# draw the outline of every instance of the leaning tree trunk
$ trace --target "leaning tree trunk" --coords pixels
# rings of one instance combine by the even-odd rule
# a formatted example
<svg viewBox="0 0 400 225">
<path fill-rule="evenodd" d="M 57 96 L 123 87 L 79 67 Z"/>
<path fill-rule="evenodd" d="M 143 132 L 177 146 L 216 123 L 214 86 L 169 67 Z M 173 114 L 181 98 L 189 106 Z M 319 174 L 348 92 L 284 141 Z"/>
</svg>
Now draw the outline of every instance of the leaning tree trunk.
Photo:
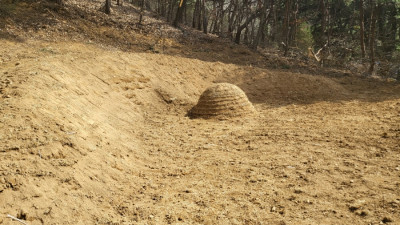
<svg viewBox="0 0 400 225">
<path fill-rule="evenodd" d="M 244 29 L 248 26 L 249 23 L 260 15 L 260 10 L 257 11 L 249 17 L 247 19 L 245 22 L 245 23 L 238 27 L 237 32 L 235 38 L 235 43 L 239 44 L 240 43 L 241 33 L 243 30 Z"/>
</svg>

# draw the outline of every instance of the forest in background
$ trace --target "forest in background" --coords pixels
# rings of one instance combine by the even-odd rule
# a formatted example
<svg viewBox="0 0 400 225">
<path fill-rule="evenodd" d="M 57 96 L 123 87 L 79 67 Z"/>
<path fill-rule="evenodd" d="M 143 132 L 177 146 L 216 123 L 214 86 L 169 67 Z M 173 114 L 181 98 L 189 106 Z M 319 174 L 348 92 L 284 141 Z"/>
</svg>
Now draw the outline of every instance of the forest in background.
<svg viewBox="0 0 400 225">
<path fill-rule="evenodd" d="M 291 51 L 300 51 L 313 57 L 321 64 L 340 65 L 351 60 L 359 60 L 370 63 L 369 71 L 373 72 L 375 65 L 379 65 L 381 61 L 396 62 L 400 61 L 400 0 L 394 0 L 309 0 L 303 1 L 293 0 L 147 0 L 129 1 L 140 7 L 141 11 L 146 10 L 154 12 L 158 17 L 162 17 L 175 26 L 182 24 L 189 26 L 207 33 L 215 34 L 221 37 L 229 38 L 235 42 L 244 44 L 254 49 L 270 47 L 281 48 L 286 56 Z M 106 0 L 106 12 L 110 13 L 111 0 Z M 123 0 L 118 0 L 116 4 L 121 5 Z"/>
<path fill-rule="evenodd" d="M 295 0 L 104 0 L 104 5 L 100 10 L 107 14 L 115 14 L 119 11 L 112 11 L 113 7 L 124 7 L 124 3 L 134 6 L 140 15 L 138 21 L 130 21 L 141 25 L 148 12 L 157 19 L 162 19 L 176 27 L 191 27 L 207 34 L 212 34 L 222 38 L 229 39 L 236 43 L 245 45 L 255 50 L 279 49 L 283 56 L 302 58 L 314 61 L 322 66 L 329 67 L 342 67 L 351 63 L 356 63 L 364 68 L 362 73 L 366 75 L 382 75 L 396 79 L 400 79 L 400 0 L 307 0 L 303 1 Z M 24 2 L 17 0 L 11 0 L 6 4 L 0 7 L 0 14 L 4 14 L 11 2 Z M 62 5 L 71 0 L 49 0 Z"/>
</svg>

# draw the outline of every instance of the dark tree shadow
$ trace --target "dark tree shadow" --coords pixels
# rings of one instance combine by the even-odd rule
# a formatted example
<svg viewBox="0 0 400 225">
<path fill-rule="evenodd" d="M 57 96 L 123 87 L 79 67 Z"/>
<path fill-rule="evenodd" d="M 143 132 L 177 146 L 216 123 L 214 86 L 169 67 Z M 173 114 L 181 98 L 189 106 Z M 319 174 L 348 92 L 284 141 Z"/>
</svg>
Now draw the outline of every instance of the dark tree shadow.
<svg viewBox="0 0 400 225">
<path fill-rule="evenodd" d="M 255 104 L 265 104 L 276 107 L 294 104 L 311 104 L 324 101 L 335 102 L 351 101 L 356 100 L 366 102 L 379 102 L 389 100 L 400 99 L 400 82 L 390 82 L 351 75 L 335 76 L 337 77 L 296 73 L 279 70 L 244 67 L 235 71 L 235 76 L 222 76 L 214 82 L 225 82 L 232 83 L 240 87 L 247 95 L 250 101 Z"/>
<path fill-rule="evenodd" d="M 21 37 L 5 32 L 1 30 L 0 31 L 0 39 L 16 42 L 21 43 L 25 42 L 25 39 Z"/>
</svg>

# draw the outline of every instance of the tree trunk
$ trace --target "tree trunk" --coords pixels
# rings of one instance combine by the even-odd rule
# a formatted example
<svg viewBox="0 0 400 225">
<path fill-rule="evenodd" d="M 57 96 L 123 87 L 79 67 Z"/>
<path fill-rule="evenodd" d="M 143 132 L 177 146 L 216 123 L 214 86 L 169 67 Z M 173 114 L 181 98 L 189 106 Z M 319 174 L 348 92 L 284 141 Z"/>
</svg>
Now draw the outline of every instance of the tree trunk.
<svg viewBox="0 0 400 225">
<path fill-rule="evenodd" d="M 248 35 L 249 31 L 249 29 L 247 26 L 245 29 L 244 35 L 243 42 L 246 46 L 248 44 L 249 34 Z"/>
<path fill-rule="evenodd" d="M 248 26 L 249 23 L 260 15 L 260 10 L 258 10 L 249 17 L 247 19 L 242 25 L 238 27 L 237 32 L 235 38 L 235 43 L 239 44 L 240 43 L 241 33 L 243 30 L 244 29 Z"/>
<path fill-rule="evenodd" d="M 370 65 L 369 72 L 372 74 L 374 70 L 375 62 L 375 49 L 374 51 L 375 43 L 375 37 L 376 19 L 376 5 L 375 0 L 371 0 L 371 11 L 370 30 L 370 44 L 369 42 L 370 48 Z"/>
<path fill-rule="evenodd" d="M 223 32 L 222 28 L 223 30 L 224 13 L 225 13 L 224 8 L 224 0 L 221 0 L 220 4 L 219 23 L 217 31 L 217 32 L 219 35 Z"/>
<path fill-rule="evenodd" d="M 295 0 L 295 8 L 296 8 L 293 12 L 293 17 L 292 15 L 293 20 L 292 25 L 293 23 L 293 27 L 291 29 L 291 33 L 290 37 L 291 37 L 289 42 L 292 43 L 296 43 L 297 32 L 298 28 L 298 19 L 297 19 L 299 11 L 299 5 L 298 0 Z"/>
<path fill-rule="evenodd" d="M 289 37 L 290 29 L 289 25 L 290 15 L 289 11 L 291 3 L 291 0 L 286 0 L 285 9 L 284 30 L 283 28 L 284 45 L 283 43 L 284 51 L 284 56 L 287 56 L 288 51 L 289 47 Z"/>
<path fill-rule="evenodd" d="M 184 16 L 184 24 L 188 24 L 187 21 L 187 7 L 184 7 L 183 18 Z"/>
<path fill-rule="evenodd" d="M 256 35 L 255 30 L 256 30 L 255 25 L 256 20 L 253 20 L 251 23 L 251 32 L 249 34 L 249 40 L 248 45 L 250 45 L 253 41 L 254 43 L 255 35 Z"/>
<path fill-rule="evenodd" d="M 360 38 L 361 56 L 363 58 L 365 58 L 366 51 L 365 46 L 365 39 L 364 34 L 365 30 L 364 25 L 364 13 L 363 0 L 360 0 L 359 6 L 360 14 Z"/>
<path fill-rule="evenodd" d="M 106 0 L 105 5 L 105 12 L 106 14 L 110 14 L 111 12 L 111 0 Z"/>
<path fill-rule="evenodd" d="M 192 28 L 196 28 L 199 11 L 200 5 L 200 0 L 196 0 L 193 12 L 192 24 Z"/>
<path fill-rule="evenodd" d="M 327 33 L 327 20 L 329 20 L 329 13 L 326 5 L 325 0 L 320 0 L 321 20 L 321 36 L 317 42 L 318 44 L 318 41 L 320 45 L 324 46 L 328 40 L 325 41 L 325 37 L 326 35 L 326 39 L 331 38 L 327 36 L 327 34 L 329 31 L 329 29 Z M 329 27 L 329 23 L 328 21 L 328 25 Z"/>
<path fill-rule="evenodd" d="M 176 2 L 175 0 L 170 0 L 168 9 L 167 22 L 170 22 L 173 18 L 173 14 Z"/>
<path fill-rule="evenodd" d="M 202 0 L 199 0 L 199 5 L 197 17 L 197 25 L 196 23 L 197 29 L 201 31 L 202 29 L 202 21 L 203 15 L 202 4 Z"/>
<path fill-rule="evenodd" d="M 216 31 L 218 24 L 217 26 L 218 20 L 218 13 L 216 3 L 218 2 L 214 1 L 213 2 L 213 8 L 211 13 L 209 14 L 211 14 L 213 18 L 211 18 L 210 31 L 208 32 L 212 33 L 216 33 Z"/>
<path fill-rule="evenodd" d="M 162 17 L 166 17 L 167 13 L 166 10 L 167 12 L 166 7 L 166 0 L 160 0 L 161 8 L 161 15 Z"/>
<path fill-rule="evenodd" d="M 173 24 L 174 27 L 178 27 L 178 24 L 182 22 L 184 9 L 186 6 L 186 1 L 188 0 L 180 0 L 180 4 L 179 2 L 177 13 L 174 21 Z"/>
<path fill-rule="evenodd" d="M 266 21 L 267 15 L 266 17 L 267 5 L 267 0 L 264 0 L 264 1 L 261 13 L 259 27 L 257 33 L 257 34 L 254 39 L 253 43 L 251 47 L 254 49 L 257 49 L 259 42 L 261 38 L 263 32 L 264 32 Z"/>
<path fill-rule="evenodd" d="M 202 12 L 203 31 L 206 35 L 207 33 L 208 24 L 207 11 L 205 5 L 205 0 L 203 0 L 202 3 Z"/>
<path fill-rule="evenodd" d="M 139 25 L 143 24 L 142 23 L 143 17 L 144 12 L 145 0 L 143 0 L 141 1 L 140 10 Z"/>
<path fill-rule="evenodd" d="M 271 8 L 272 12 L 271 10 L 272 15 L 272 19 L 270 25 L 271 25 L 270 32 L 270 37 L 269 39 L 273 42 L 275 42 L 276 38 L 276 34 L 278 33 L 277 28 L 277 10 L 278 6 Z"/>
<path fill-rule="evenodd" d="M 326 11 L 325 0 L 320 0 L 320 5 L 322 20 L 321 18 L 321 23 L 322 35 L 324 35 L 326 28 Z"/>
<path fill-rule="evenodd" d="M 238 2 L 233 0 L 232 0 L 227 10 L 228 10 L 228 34 L 230 39 L 234 38 L 233 37 L 233 34 L 236 17 L 237 7 L 238 9 L 238 4 L 234 4 Z M 231 10 L 232 8 L 233 6 L 233 10 Z"/>
<path fill-rule="evenodd" d="M 391 30 L 390 35 L 390 39 L 389 41 L 391 42 L 390 47 L 391 45 L 391 49 L 393 52 L 396 48 L 396 39 L 397 23 L 396 19 L 397 13 L 396 13 L 398 9 L 396 8 L 394 3 L 392 4 L 394 8 L 393 10 L 392 8 L 392 13 L 389 20 L 390 20 L 391 25 L 390 30 Z"/>
</svg>

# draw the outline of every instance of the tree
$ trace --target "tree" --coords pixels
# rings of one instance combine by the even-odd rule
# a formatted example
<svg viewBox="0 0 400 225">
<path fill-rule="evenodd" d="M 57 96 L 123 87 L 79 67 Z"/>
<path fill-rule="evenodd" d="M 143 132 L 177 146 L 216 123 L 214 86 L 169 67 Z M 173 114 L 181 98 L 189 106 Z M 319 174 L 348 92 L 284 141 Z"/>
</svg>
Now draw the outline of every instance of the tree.
<svg viewBox="0 0 400 225">
<path fill-rule="evenodd" d="M 370 26 L 370 38 L 369 42 L 370 48 L 370 65 L 369 72 L 372 73 L 373 73 L 375 64 L 375 37 L 376 19 L 377 9 L 375 0 L 370 0 L 371 13 Z"/>
<path fill-rule="evenodd" d="M 290 47 L 305 51 L 309 48 L 317 50 L 322 48 L 319 55 L 322 63 L 325 56 L 336 57 L 335 62 L 343 62 L 355 57 L 368 58 L 368 63 L 376 58 L 392 60 L 400 54 L 393 54 L 400 46 L 400 0 L 308 0 L 304 1 L 296 0 L 156 0 L 146 0 L 146 4 L 154 6 L 157 15 L 165 18 L 175 26 L 182 24 L 188 25 L 205 33 L 209 32 L 220 36 L 229 38 L 234 42 L 248 45 L 254 49 L 261 47 L 282 45 L 286 56 Z M 374 66 L 372 62 L 370 67 Z"/>
<path fill-rule="evenodd" d="M 359 6 L 360 16 L 359 20 L 360 26 L 360 43 L 361 53 L 361 57 L 364 58 L 366 53 L 365 45 L 364 28 L 364 11 L 363 0 L 359 0 Z"/>
<path fill-rule="evenodd" d="M 111 14 L 111 0 L 106 0 L 105 3 L 105 13 L 107 14 Z"/>
<path fill-rule="evenodd" d="M 290 27 L 289 23 L 290 19 L 290 14 L 289 9 L 290 11 L 291 0 L 286 0 L 285 5 L 285 15 L 283 32 L 282 36 L 284 37 L 283 48 L 284 46 L 284 54 L 286 57 L 289 47 L 289 37 Z"/>
<path fill-rule="evenodd" d="M 178 27 L 178 24 L 182 22 L 184 9 L 185 9 L 187 0 L 180 0 L 180 1 L 176 15 L 175 19 L 173 23 L 173 26 Z"/>
<path fill-rule="evenodd" d="M 257 48 L 262 37 L 266 35 L 263 35 L 265 31 L 265 27 L 268 22 L 270 14 L 271 14 L 271 10 L 273 10 L 274 0 L 271 0 L 270 9 L 267 13 L 267 8 L 268 0 L 264 0 L 263 5 L 263 7 L 261 11 L 260 22 L 260 24 L 258 29 L 257 34 L 253 42 L 252 47 L 253 49 L 257 49 Z"/>
<path fill-rule="evenodd" d="M 245 22 L 237 28 L 237 30 L 235 38 L 235 42 L 238 44 L 240 43 L 241 33 L 250 23 L 251 22 L 256 18 L 260 16 L 260 14 L 261 10 L 258 10 L 255 12 L 247 18 Z"/>
<path fill-rule="evenodd" d="M 145 0 L 141 0 L 140 7 L 140 15 L 138 24 L 140 25 L 142 24 L 143 16 L 144 12 Z"/>
</svg>

